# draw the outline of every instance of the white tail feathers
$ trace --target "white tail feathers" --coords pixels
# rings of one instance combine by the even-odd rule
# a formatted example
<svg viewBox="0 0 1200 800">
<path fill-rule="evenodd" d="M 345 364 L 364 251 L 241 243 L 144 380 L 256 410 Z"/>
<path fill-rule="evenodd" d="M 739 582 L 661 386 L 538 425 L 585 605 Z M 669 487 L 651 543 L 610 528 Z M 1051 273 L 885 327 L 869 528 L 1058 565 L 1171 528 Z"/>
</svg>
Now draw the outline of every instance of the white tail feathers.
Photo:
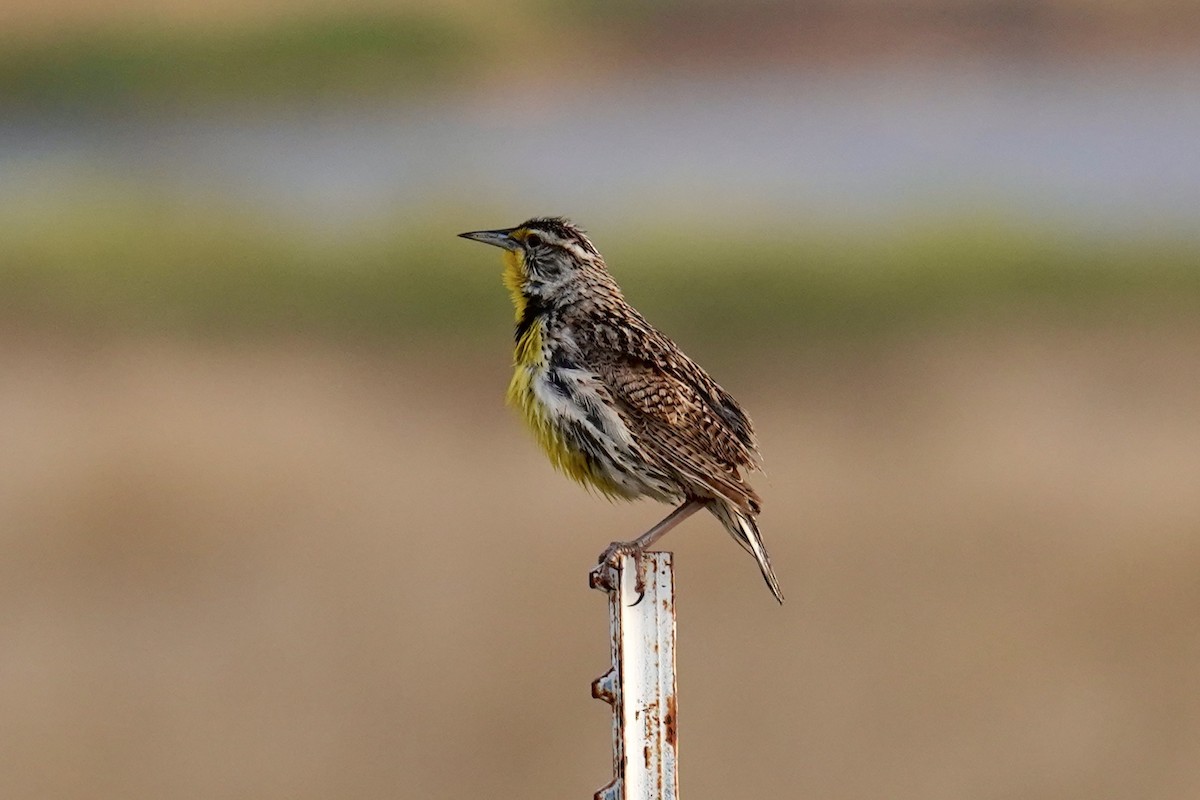
<svg viewBox="0 0 1200 800">
<path fill-rule="evenodd" d="M 765 581 L 778 602 L 782 604 L 784 599 L 759 530 L 754 519 L 727 501 L 718 499 L 709 502 L 708 507 L 739 544 L 755 558 Z"/>
</svg>

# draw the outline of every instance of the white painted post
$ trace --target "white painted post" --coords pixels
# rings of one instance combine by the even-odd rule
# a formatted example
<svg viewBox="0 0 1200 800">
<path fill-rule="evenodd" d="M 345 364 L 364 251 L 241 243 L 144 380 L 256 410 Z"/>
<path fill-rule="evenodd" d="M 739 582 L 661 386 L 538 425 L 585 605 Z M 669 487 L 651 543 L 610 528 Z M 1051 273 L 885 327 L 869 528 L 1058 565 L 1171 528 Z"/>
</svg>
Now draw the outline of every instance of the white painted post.
<svg viewBox="0 0 1200 800">
<path fill-rule="evenodd" d="M 629 556 L 621 556 L 616 567 L 601 563 L 590 575 L 591 586 L 606 591 L 609 597 L 612 669 L 592 684 L 592 695 L 613 705 L 613 742 L 614 780 L 594 795 L 596 800 L 678 800 L 677 777 L 677 711 L 675 669 L 675 641 L 676 635 L 672 554 L 668 552 L 646 552 L 645 558 L 646 582 L 644 597 L 638 602 L 635 560 Z"/>
</svg>

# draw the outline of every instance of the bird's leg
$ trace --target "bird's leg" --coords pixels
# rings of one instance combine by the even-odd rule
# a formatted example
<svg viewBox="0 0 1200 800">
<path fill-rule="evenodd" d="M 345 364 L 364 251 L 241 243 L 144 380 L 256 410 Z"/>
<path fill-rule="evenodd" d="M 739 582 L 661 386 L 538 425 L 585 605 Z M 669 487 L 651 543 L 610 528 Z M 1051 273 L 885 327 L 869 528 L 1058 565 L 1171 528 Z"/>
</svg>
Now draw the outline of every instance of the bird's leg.
<svg viewBox="0 0 1200 800">
<path fill-rule="evenodd" d="M 642 557 L 644 552 L 665 534 L 704 506 L 703 501 L 688 499 L 665 518 L 636 539 L 626 542 L 614 542 L 599 556 L 599 563 L 608 565 L 615 568 L 619 562 L 620 556 L 627 555 L 633 557 L 636 570 L 635 586 L 639 594 L 638 600 L 632 605 L 639 603 L 644 596 L 645 582 L 645 563 Z"/>
</svg>

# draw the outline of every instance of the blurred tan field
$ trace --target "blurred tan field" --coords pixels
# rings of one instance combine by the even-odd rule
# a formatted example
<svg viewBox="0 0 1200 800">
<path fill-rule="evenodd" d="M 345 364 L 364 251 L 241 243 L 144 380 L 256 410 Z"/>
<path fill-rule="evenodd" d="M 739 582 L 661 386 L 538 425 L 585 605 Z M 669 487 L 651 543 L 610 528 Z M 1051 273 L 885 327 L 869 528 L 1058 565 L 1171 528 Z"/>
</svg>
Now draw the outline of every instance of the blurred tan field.
<svg viewBox="0 0 1200 800">
<path fill-rule="evenodd" d="M 593 558 L 611 539 L 635 534 L 666 510 L 651 504 L 609 505 L 554 475 L 501 401 L 508 353 L 502 332 L 488 346 L 442 352 L 406 345 L 341 345 L 303 338 L 217 341 L 147 336 L 30 336 L 8 329 L 0 356 L 0 710 L 0 793 L 10 798 L 590 797 L 609 770 L 607 709 L 587 692 L 607 660 L 604 598 L 584 587 Z M 768 464 L 763 523 L 789 603 L 776 608 L 750 561 L 711 520 L 698 518 L 664 540 L 678 555 L 682 783 L 688 798 L 1190 798 L 1200 793 L 1200 495 L 1200 327 L 1193 318 L 1077 324 L 1027 319 L 915 333 L 882 342 L 778 347 L 750 358 L 692 350 L 755 414 Z"/>
</svg>

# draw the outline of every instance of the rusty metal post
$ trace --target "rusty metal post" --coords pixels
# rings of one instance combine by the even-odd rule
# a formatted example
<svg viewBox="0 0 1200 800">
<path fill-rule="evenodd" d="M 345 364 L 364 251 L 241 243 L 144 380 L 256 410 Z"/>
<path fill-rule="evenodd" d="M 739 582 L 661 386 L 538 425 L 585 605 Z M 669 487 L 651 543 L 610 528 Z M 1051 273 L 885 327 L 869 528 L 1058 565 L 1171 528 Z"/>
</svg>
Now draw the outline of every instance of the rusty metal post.
<svg viewBox="0 0 1200 800">
<path fill-rule="evenodd" d="M 623 556 L 616 567 L 601 564 L 590 575 L 591 586 L 606 592 L 609 598 L 612 669 L 592 683 L 592 695 L 613 705 L 614 780 L 594 795 L 596 800 L 678 800 L 677 777 L 677 714 L 675 668 L 675 644 L 676 634 L 672 553 L 666 552 L 645 552 L 646 585 L 644 598 L 637 605 L 636 566 L 633 557 Z"/>
</svg>

